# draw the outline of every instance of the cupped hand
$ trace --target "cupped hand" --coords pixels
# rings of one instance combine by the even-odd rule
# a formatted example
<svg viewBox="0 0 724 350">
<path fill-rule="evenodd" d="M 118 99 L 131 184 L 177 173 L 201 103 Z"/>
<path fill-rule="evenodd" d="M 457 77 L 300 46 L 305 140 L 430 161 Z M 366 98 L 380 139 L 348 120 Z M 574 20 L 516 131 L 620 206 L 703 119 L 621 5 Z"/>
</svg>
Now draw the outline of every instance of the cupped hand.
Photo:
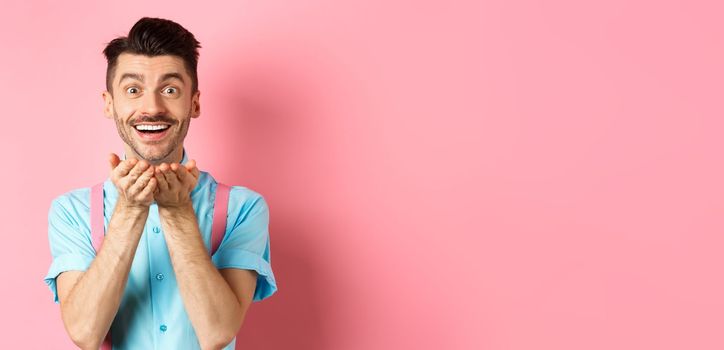
<svg viewBox="0 0 724 350">
<path fill-rule="evenodd" d="M 157 187 L 157 180 L 154 176 L 154 166 L 145 160 L 140 160 L 131 158 L 121 161 L 115 153 L 111 153 L 109 158 L 110 168 L 110 177 L 119 192 L 118 204 L 130 207 L 148 208 L 154 199 L 154 193 Z"/>
<path fill-rule="evenodd" d="M 187 205 L 191 205 L 191 198 L 190 194 L 196 186 L 199 176 L 199 169 L 197 168 L 195 160 L 190 160 L 186 164 L 170 163 L 172 164 L 163 163 L 155 167 L 155 178 L 158 184 L 156 191 L 155 189 L 154 197 L 159 207 L 181 207 Z"/>
</svg>

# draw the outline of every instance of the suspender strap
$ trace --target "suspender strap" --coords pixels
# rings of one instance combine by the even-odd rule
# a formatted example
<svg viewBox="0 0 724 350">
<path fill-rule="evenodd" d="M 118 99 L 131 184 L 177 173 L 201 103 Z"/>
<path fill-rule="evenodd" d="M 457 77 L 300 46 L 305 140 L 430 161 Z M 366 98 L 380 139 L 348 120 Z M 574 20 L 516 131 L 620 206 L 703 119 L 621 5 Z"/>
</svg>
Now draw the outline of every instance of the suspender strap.
<svg viewBox="0 0 724 350">
<path fill-rule="evenodd" d="M 91 189 L 90 202 L 91 236 L 93 246 L 97 254 L 100 250 L 105 233 L 104 226 L 104 207 L 103 182 L 94 185 Z M 100 350 L 112 350 L 111 333 L 110 330 L 101 345 Z"/>
<path fill-rule="evenodd" d="M 104 205 L 103 186 L 103 182 L 94 185 L 91 189 L 90 208 L 91 230 L 92 243 L 97 255 L 100 250 L 104 236 Z"/>
<path fill-rule="evenodd" d="M 215 198 L 212 227 L 211 256 L 215 253 L 221 242 L 225 233 L 228 213 L 228 202 L 230 190 L 230 186 L 217 182 Z"/>
</svg>

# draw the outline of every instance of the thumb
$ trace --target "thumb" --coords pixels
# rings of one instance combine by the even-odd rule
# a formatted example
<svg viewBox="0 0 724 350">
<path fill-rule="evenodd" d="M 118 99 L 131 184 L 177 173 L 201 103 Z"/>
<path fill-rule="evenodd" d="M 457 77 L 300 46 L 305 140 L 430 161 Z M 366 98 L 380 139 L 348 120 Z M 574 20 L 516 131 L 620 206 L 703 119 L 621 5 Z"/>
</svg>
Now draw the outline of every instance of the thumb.
<svg viewBox="0 0 724 350">
<path fill-rule="evenodd" d="M 196 161 L 192 159 L 185 164 L 185 166 L 190 173 L 196 178 L 198 178 L 199 174 L 199 170 L 197 167 Z"/>
<path fill-rule="evenodd" d="M 195 166 L 196 168 L 196 162 L 193 158 L 192 160 L 190 160 L 184 164 L 187 169 L 187 170 L 191 171 Z"/>
<path fill-rule="evenodd" d="M 110 169 L 112 170 L 116 168 L 120 162 L 120 160 L 118 156 L 114 153 L 110 153 L 109 157 Z"/>
</svg>

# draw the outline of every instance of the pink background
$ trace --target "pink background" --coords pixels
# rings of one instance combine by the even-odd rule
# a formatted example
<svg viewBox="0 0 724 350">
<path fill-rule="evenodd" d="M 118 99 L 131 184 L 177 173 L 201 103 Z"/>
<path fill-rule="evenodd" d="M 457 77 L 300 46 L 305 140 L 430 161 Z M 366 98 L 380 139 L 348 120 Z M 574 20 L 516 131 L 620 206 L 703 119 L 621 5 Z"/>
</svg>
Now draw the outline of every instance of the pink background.
<svg viewBox="0 0 724 350">
<path fill-rule="evenodd" d="M 220 180 L 258 190 L 270 203 L 272 262 L 280 290 L 269 299 L 253 305 L 237 339 L 238 349 L 724 349 L 723 202 L 722 115 L 724 40 L 720 2 L 712 1 L 369 1 L 345 1 L 103 2 L 4 2 L 0 11 L 0 95 L 2 111 L 3 188 L 0 302 L 1 348 L 73 348 L 43 278 L 51 261 L 47 240 L 47 213 L 51 199 L 70 189 L 87 186 L 107 176 L 106 154 L 124 151 L 113 123 L 102 115 L 105 61 L 101 53 L 105 43 L 126 32 L 142 16 L 164 17 L 180 22 L 202 42 L 199 68 L 202 114 L 192 125 L 186 144 L 190 157 Z"/>
</svg>

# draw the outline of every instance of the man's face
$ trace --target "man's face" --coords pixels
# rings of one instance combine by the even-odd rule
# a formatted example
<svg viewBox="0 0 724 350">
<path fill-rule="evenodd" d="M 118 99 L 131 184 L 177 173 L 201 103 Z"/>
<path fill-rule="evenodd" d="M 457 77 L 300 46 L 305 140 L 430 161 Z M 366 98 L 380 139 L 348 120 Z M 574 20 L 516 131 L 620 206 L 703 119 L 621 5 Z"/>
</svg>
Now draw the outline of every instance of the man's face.
<svg viewBox="0 0 724 350">
<path fill-rule="evenodd" d="M 153 57 L 124 53 L 118 57 L 112 84 L 113 92 L 102 92 L 105 103 L 104 114 L 115 121 L 119 135 L 126 144 L 126 153 L 155 164 L 163 162 L 180 161 L 184 139 L 188 131 L 190 119 L 200 116 L 199 98 L 200 92 L 191 93 L 191 78 L 185 68 L 183 60 L 179 57 L 167 55 Z"/>
</svg>

